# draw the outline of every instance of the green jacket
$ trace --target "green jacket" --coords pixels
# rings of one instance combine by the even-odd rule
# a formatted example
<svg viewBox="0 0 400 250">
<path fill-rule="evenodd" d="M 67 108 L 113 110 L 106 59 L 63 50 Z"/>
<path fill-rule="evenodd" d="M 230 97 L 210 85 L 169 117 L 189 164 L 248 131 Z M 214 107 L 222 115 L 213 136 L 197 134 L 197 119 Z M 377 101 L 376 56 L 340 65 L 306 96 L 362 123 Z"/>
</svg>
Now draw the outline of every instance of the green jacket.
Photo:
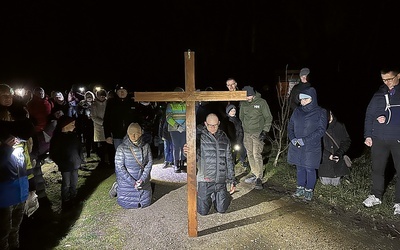
<svg viewBox="0 0 400 250">
<path fill-rule="evenodd" d="M 256 95 L 252 102 L 244 101 L 240 101 L 240 107 L 239 118 L 242 122 L 243 129 L 245 133 L 250 133 L 254 134 L 261 133 L 262 130 L 269 132 L 272 122 L 273 118 L 266 100 L 265 101 L 257 91 Z"/>
</svg>

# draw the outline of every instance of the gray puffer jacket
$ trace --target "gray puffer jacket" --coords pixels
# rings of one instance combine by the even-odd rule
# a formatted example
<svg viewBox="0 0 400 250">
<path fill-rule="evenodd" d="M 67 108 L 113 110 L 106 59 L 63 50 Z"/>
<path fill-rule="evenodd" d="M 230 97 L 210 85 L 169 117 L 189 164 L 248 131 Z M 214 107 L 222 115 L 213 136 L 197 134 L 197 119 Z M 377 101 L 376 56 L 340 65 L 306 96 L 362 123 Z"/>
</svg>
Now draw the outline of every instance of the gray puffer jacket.
<svg viewBox="0 0 400 250">
<path fill-rule="evenodd" d="M 219 130 L 213 135 L 204 127 L 201 131 L 200 139 L 197 146 L 197 168 L 198 166 L 197 181 L 202 182 L 229 183 L 234 181 L 235 174 L 234 171 L 234 166 L 232 158 L 231 147 L 230 141 L 225 133 L 221 130 Z"/>
<path fill-rule="evenodd" d="M 149 144 L 139 141 L 138 145 L 136 145 L 130 140 L 128 136 L 125 136 L 121 145 L 117 149 L 115 157 L 115 170 L 118 184 L 117 191 L 117 203 L 124 208 L 132 208 L 145 207 L 151 205 L 152 196 L 152 192 L 150 180 L 150 174 L 153 162 L 151 150 Z M 134 187 L 137 180 L 142 180 L 143 182 L 139 190 Z"/>
</svg>

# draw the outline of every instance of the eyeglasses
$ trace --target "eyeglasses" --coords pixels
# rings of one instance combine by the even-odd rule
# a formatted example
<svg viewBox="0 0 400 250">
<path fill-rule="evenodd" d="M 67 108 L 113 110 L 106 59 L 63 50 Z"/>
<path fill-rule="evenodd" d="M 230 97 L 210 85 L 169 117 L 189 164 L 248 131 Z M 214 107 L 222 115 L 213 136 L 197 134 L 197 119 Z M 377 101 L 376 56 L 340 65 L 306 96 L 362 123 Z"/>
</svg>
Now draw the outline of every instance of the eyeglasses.
<svg viewBox="0 0 400 250">
<path fill-rule="evenodd" d="M 226 84 L 227 87 L 231 87 L 236 85 L 236 83 L 231 83 L 233 84 Z"/>
<path fill-rule="evenodd" d="M 210 124 L 206 123 L 208 128 L 216 128 L 220 125 L 218 124 Z"/>
<path fill-rule="evenodd" d="M 382 79 L 383 82 L 385 83 L 391 81 L 392 81 L 399 75 L 397 75 L 391 78 Z"/>
</svg>

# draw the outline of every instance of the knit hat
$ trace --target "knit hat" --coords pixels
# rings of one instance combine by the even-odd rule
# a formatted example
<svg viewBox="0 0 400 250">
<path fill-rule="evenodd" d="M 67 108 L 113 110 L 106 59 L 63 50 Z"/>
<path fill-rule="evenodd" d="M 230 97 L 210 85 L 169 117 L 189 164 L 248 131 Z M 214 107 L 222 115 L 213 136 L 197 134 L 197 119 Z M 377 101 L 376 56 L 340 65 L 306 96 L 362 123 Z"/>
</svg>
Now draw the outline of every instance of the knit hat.
<svg viewBox="0 0 400 250">
<path fill-rule="evenodd" d="M 57 121 L 57 126 L 62 129 L 63 128 L 74 121 L 75 121 L 75 118 L 65 115 L 61 116 Z"/>
<path fill-rule="evenodd" d="M 124 90 L 128 91 L 127 86 L 126 88 L 125 84 L 117 84 L 115 88 L 115 92 L 116 92 L 121 89 L 126 89 Z"/>
<path fill-rule="evenodd" d="M 138 135 L 142 135 L 142 130 L 141 126 L 137 123 L 131 123 L 128 128 L 127 130 L 127 134 L 130 135 L 134 134 Z"/>
<path fill-rule="evenodd" d="M 304 94 L 300 93 L 299 96 L 299 98 L 300 100 L 305 99 L 312 98 L 312 97 L 306 94 Z"/>
<path fill-rule="evenodd" d="M 226 108 L 226 114 L 227 114 L 232 110 L 230 109 L 235 109 L 236 111 L 236 109 L 235 105 L 231 104 L 229 104 Z"/>
<path fill-rule="evenodd" d="M 241 90 L 246 91 L 247 91 L 247 96 L 255 96 L 255 92 L 253 88 L 253 87 L 250 86 L 246 86 Z"/>
<path fill-rule="evenodd" d="M 307 76 L 310 72 L 309 68 L 302 68 L 300 71 L 300 76 Z"/>
</svg>

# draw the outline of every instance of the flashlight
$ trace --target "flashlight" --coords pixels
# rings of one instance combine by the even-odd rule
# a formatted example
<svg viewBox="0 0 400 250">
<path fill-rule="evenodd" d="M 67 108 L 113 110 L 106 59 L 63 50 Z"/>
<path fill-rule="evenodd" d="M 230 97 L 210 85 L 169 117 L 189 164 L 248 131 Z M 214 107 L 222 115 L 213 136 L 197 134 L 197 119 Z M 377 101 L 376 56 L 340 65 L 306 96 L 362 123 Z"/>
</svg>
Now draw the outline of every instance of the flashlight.
<svg viewBox="0 0 400 250">
<path fill-rule="evenodd" d="M 240 148 L 239 144 L 235 144 L 233 148 L 234 148 L 235 151 L 239 151 L 240 149 Z"/>
<path fill-rule="evenodd" d="M 22 97 L 25 96 L 25 89 L 23 88 L 19 88 L 15 90 L 15 94 Z"/>
</svg>

